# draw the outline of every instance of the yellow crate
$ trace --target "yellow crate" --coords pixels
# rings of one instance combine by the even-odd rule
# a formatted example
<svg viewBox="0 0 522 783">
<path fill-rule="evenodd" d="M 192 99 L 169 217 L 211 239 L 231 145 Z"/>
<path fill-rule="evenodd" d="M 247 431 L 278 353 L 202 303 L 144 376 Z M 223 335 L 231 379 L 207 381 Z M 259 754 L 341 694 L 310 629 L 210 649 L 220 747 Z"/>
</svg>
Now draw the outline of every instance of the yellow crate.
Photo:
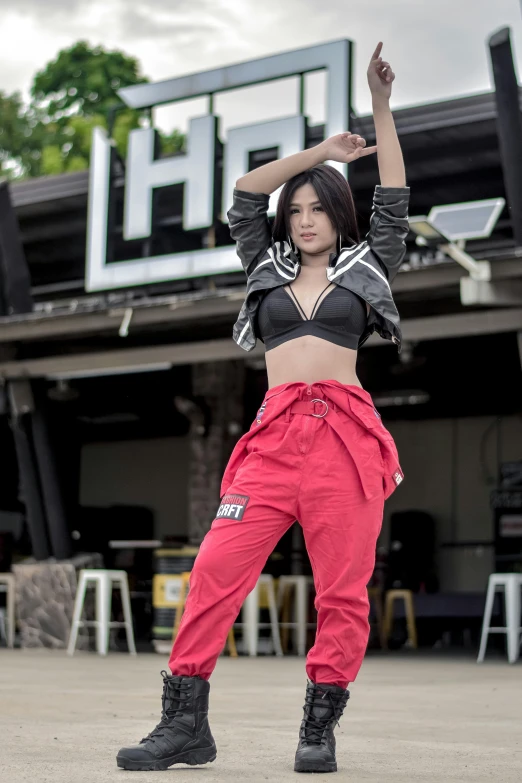
<svg viewBox="0 0 522 783">
<path fill-rule="evenodd" d="M 153 576 L 153 608 L 173 608 L 178 605 L 181 583 L 181 574 L 157 574 Z M 269 608 L 267 589 L 265 585 L 261 584 L 259 590 L 259 604 L 260 608 Z M 274 581 L 274 588 L 277 596 L 277 578 Z"/>
<path fill-rule="evenodd" d="M 177 606 L 179 602 L 182 579 L 181 574 L 157 574 L 153 576 L 153 608 L 173 608 Z"/>
</svg>

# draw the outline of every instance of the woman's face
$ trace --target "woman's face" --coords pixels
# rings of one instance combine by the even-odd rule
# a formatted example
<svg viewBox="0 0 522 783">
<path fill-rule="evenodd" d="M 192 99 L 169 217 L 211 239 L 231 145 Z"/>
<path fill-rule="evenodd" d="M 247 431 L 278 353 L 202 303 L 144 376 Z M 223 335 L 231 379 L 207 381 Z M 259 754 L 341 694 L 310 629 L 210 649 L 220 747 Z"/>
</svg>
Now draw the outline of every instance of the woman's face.
<svg viewBox="0 0 522 783">
<path fill-rule="evenodd" d="M 329 218 L 321 206 L 316 192 L 312 185 L 307 183 L 296 190 L 293 195 L 289 210 L 289 219 L 290 235 L 294 243 L 302 253 L 316 255 L 334 252 L 336 247 L 337 239 L 337 234 Z"/>
</svg>

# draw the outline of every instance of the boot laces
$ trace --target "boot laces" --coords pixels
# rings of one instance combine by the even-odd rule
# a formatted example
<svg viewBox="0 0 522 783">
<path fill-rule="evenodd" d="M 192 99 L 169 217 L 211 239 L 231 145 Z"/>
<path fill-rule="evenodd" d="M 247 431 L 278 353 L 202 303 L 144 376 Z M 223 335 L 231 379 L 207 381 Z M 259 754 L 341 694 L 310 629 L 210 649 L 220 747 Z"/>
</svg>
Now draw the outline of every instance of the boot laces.
<svg viewBox="0 0 522 783">
<path fill-rule="evenodd" d="M 190 698 L 190 692 L 191 686 L 179 678 L 171 678 L 166 671 L 162 669 L 161 673 L 163 680 L 162 708 L 161 719 L 155 728 L 145 737 L 140 742 L 140 744 L 149 741 L 155 742 L 156 739 L 164 736 L 164 731 L 178 715 L 182 715 L 184 706 Z"/>
<path fill-rule="evenodd" d="M 342 715 L 344 707 L 343 699 L 335 698 L 330 690 L 324 690 L 317 686 L 314 688 L 308 688 L 306 693 L 304 709 L 305 715 L 302 732 L 302 739 L 311 744 L 321 744 L 325 731 L 332 720 L 339 726 L 339 719 Z M 320 703 L 327 699 L 331 708 L 332 712 L 328 712 L 323 716 L 316 716 L 313 712 L 314 707 L 325 707 Z"/>
</svg>

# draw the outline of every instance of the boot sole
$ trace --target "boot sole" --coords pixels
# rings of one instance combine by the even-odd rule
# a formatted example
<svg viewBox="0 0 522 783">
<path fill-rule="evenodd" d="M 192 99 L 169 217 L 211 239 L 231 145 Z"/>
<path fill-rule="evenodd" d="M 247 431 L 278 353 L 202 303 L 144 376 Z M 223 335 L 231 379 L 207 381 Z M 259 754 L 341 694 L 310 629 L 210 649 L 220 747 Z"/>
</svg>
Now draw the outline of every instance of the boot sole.
<svg viewBox="0 0 522 783">
<path fill-rule="evenodd" d="M 314 762 L 310 761 L 296 761 L 294 767 L 294 771 L 304 773 L 322 773 L 337 772 L 337 763 L 335 762 L 318 761 Z"/>
<path fill-rule="evenodd" d="M 201 765 L 215 760 L 218 755 L 214 747 L 207 749 L 196 749 L 175 755 L 166 759 L 161 759 L 146 762 L 134 761 L 123 756 L 117 755 L 117 766 L 122 769 L 134 771 L 154 771 L 165 770 L 174 764 Z"/>
</svg>

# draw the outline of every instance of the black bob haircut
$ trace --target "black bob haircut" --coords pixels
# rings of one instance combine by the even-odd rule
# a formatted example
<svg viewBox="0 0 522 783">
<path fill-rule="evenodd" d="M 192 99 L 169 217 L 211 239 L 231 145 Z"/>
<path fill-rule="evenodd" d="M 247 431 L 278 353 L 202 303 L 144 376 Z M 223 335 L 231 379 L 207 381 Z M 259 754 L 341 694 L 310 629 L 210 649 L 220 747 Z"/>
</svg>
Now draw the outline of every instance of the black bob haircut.
<svg viewBox="0 0 522 783">
<path fill-rule="evenodd" d="M 353 196 L 349 185 L 344 176 L 336 169 L 326 164 L 319 164 L 302 172 L 286 182 L 280 194 L 273 226 L 273 239 L 280 242 L 288 240 L 290 208 L 295 190 L 306 184 L 310 184 L 316 192 L 322 207 L 329 218 L 337 234 L 341 236 L 343 246 L 359 243 L 360 239 Z"/>
</svg>

